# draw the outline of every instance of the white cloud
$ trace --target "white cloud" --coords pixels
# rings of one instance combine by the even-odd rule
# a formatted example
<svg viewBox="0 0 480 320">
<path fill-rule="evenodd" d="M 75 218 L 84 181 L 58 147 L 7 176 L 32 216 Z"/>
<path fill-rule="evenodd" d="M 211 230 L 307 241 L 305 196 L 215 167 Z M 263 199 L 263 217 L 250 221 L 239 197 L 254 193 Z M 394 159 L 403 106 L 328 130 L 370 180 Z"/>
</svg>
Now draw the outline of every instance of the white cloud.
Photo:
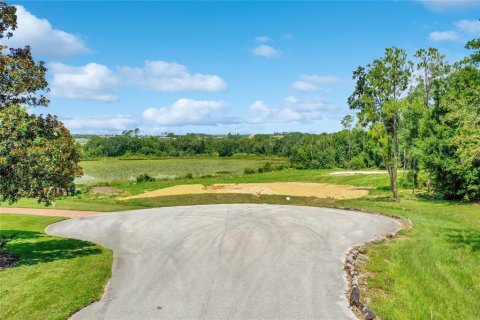
<svg viewBox="0 0 480 320">
<path fill-rule="evenodd" d="M 52 81 L 50 83 L 51 93 L 55 96 L 73 99 L 86 100 L 92 100 L 104 102 L 111 102 L 117 100 L 116 93 L 120 80 L 109 68 L 101 64 L 91 63 L 81 67 L 70 66 L 60 63 L 51 63 L 49 67 L 53 75 Z"/>
<path fill-rule="evenodd" d="M 9 39 L 3 39 L 1 42 L 11 47 L 22 47 L 26 45 L 30 45 L 34 54 L 53 57 L 66 57 L 78 54 L 91 52 L 86 47 L 82 39 L 77 36 L 58 29 L 54 29 L 48 20 L 38 18 L 25 9 L 23 6 L 17 5 L 17 18 L 18 28 L 13 32 L 14 36 Z"/>
<path fill-rule="evenodd" d="M 119 67 L 119 72 L 133 84 L 137 84 L 156 91 L 165 91 L 169 92 L 178 91 L 224 91 L 227 87 L 225 81 L 220 77 L 216 75 L 202 74 L 198 73 L 194 74 L 190 74 L 186 66 L 177 63 L 158 60 L 156 61 L 146 61 L 143 68 L 123 67 Z"/>
<path fill-rule="evenodd" d="M 160 125 L 171 126 L 180 126 L 192 124 L 197 125 L 214 125 L 222 122 L 222 121 L 214 117 L 213 113 L 221 109 L 225 108 L 226 104 L 222 101 L 200 100 L 195 100 L 182 98 L 176 101 L 173 105 L 159 108 L 150 108 L 145 110 L 142 115 L 144 119 L 155 122 Z"/>
<path fill-rule="evenodd" d="M 260 45 L 252 49 L 252 52 L 254 55 L 261 56 L 268 58 L 274 58 L 279 56 L 280 54 L 280 52 L 276 49 L 270 46 L 266 45 Z"/>
<path fill-rule="evenodd" d="M 443 41 L 462 41 L 462 36 L 458 33 L 455 31 L 434 31 L 429 34 L 429 39 L 432 41 L 438 42 Z"/>
<path fill-rule="evenodd" d="M 180 64 L 161 61 L 146 61 L 144 68 L 134 68 L 125 66 L 112 70 L 104 65 L 94 63 L 90 63 L 84 66 L 70 66 L 60 63 L 53 63 L 49 65 L 50 72 L 52 73 L 51 92 L 55 96 L 81 100 L 93 100 L 105 102 L 109 102 L 117 100 L 117 95 L 122 86 L 134 85 L 138 85 L 151 90 L 160 91 L 220 91 L 226 89 L 227 85 L 223 79 L 216 75 L 196 74 L 189 74 L 186 67 Z"/>
<path fill-rule="evenodd" d="M 66 127 L 72 131 L 77 132 L 117 132 L 133 128 L 138 124 L 138 121 L 129 115 L 115 115 L 117 116 L 105 117 L 99 117 L 81 118 L 77 117 L 64 119 L 62 120 Z"/>
<path fill-rule="evenodd" d="M 339 82 L 341 78 L 334 76 L 324 76 L 318 75 L 312 74 L 314 75 L 301 75 L 299 80 L 292 83 L 291 87 L 293 90 L 305 92 L 311 91 L 315 91 L 320 89 L 320 85 L 325 84 L 330 84 Z"/>
<path fill-rule="evenodd" d="M 255 38 L 255 42 L 268 42 L 272 40 L 269 37 L 265 36 L 259 36 Z"/>
<path fill-rule="evenodd" d="M 480 6 L 480 2 L 477 0 L 416 0 L 424 4 L 424 6 L 433 11 L 442 12 L 453 10 L 459 10 L 472 8 Z"/>
<path fill-rule="evenodd" d="M 465 19 L 460 21 L 459 21 L 455 24 L 457 28 L 463 32 L 476 35 L 480 35 L 480 20 L 469 20 Z"/>
<path fill-rule="evenodd" d="M 308 92 L 309 91 L 315 91 L 319 89 L 319 86 L 316 84 L 310 82 L 302 81 L 296 81 L 292 83 L 291 87 L 293 90 L 300 91 Z"/>
<path fill-rule="evenodd" d="M 261 100 L 256 100 L 250 107 L 250 111 L 255 115 L 249 118 L 244 122 L 251 123 L 279 123 L 304 122 L 310 122 L 318 120 L 328 116 L 330 112 L 334 112 L 338 109 L 326 103 L 321 98 L 315 97 L 307 99 L 300 99 L 294 96 L 291 96 L 284 99 L 284 106 L 281 108 L 270 108 Z"/>
</svg>

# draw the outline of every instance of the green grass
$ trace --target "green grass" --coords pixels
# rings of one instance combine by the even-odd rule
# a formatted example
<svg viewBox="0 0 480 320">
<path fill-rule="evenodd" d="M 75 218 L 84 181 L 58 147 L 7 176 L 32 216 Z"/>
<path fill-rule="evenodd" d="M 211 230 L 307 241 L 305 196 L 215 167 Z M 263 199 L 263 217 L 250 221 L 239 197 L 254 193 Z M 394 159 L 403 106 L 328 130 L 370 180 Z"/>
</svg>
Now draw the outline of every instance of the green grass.
<svg viewBox="0 0 480 320">
<path fill-rule="evenodd" d="M 369 275 L 367 282 L 367 297 L 372 300 L 368 305 L 383 319 L 480 319 L 480 205 L 440 201 L 404 200 L 397 202 L 359 199 L 347 201 L 345 204 L 353 208 L 359 208 L 372 211 L 393 214 L 411 219 L 415 225 L 413 229 L 400 232 L 403 236 L 401 240 L 371 245 L 367 247 L 368 262 L 362 267 Z"/>
<path fill-rule="evenodd" d="M 48 236 L 44 233 L 44 229 L 47 225 L 62 220 L 57 217 L 48 217 L 1 214 L 0 219 L 0 234 L 5 235 L 17 235 L 6 246 L 5 250 L 19 255 L 21 260 L 14 265 L 0 272 L 0 319 L 64 319 L 101 296 L 104 286 L 110 277 L 112 256 L 111 251 L 90 243 L 76 240 Z"/>
<path fill-rule="evenodd" d="M 146 160 L 124 160 L 113 158 L 104 158 L 106 159 L 91 161 L 83 161 L 79 164 L 84 170 L 84 176 L 76 180 L 80 183 L 93 183 L 113 181 L 131 181 L 141 174 L 146 173 L 153 177 L 160 178 L 167 178 L 182 177 L 188 174 L 192 174 L 195 177 L 207 175 L 241 175 L 246 167 L 255 168 L 259 168 L 268 161 L 274 163 L 285 163 L 285 159 L 277 158 L 270 159 L 266 158 L 240 159 L 231 158 L 182 158 L 168 159 Z"/>
</svg>

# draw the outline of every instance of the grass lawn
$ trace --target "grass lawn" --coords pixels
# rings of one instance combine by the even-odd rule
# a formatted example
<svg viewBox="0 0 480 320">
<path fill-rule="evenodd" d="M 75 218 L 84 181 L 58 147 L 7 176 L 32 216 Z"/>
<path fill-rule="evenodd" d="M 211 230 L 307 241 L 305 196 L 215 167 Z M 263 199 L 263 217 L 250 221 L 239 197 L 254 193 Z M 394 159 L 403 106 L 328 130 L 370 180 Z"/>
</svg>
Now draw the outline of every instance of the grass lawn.
<svg viewBox="0 0 480 320">
<path fill-rule="evenodd" d="M 76 240 L 48 236 L 43 232 L 46 226 L 62 219 L 57 217 L 48 217 L 1 214 L 0 219 L 0 234 L 5 235 L 17 234 L 15 238 L 8 243 L 5 250 L 19 255 L 21 259 L 14 265 L 0 272 L 0 319 L 65 319 L 84 306 L 101 297 L 103 289 L 111 274 L 112 251 L 90 243 Z"/>
<path fill-rule="evenodd" d="M 106 159 L 91 161 L 82 161 L 80 164 L 84 171 L 84 176 L 78 179 L 78 183 L 91 183 L 113 181 L 131 181 L 141 174 L 146 173 L 153 177 L 160 178 L 169 178 L 182 177 L 188 174 L 192 174 L 195 177 L 207 175 L 236 175 L 243 174 L 246 167 L 257 169 L 267 162 L 276 163 L 285 163 L 285 159 L 277 158 L 270 159 L 266 158 L 240 159 L 218 158 L 183 158 L 169 159 L 147 160 L 124 160 L 113 158 L 104 158 Z"/>
</svg>

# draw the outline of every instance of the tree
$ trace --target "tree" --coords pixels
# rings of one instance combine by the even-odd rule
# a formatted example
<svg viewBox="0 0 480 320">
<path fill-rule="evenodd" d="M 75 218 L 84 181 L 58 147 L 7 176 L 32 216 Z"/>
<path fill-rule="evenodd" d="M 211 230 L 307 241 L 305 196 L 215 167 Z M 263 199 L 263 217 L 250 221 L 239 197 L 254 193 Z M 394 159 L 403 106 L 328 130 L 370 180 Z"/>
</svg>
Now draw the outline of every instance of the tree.
<svg viewBox="0 0 480 320">
<path fill-rule="evenodd" d="M 65 193 L 77 175 L 81 174 L 81 169 L 78 165 L 80 158 L 73 139 L 69 132 L 55 116 L 30 115 L 25 107 L 47 106 L 50 101 L 41 93 L 48 91 L 48 84 L 45 78 L 46 69 L 43 61 L 35 62 L 31 55 L 30 47 L 13 49 L 0 44 L 0 202 L 6 201 L 12 203 L 23 197 L 32 197 L 47 205 L 51 203 L 55 198 Z M 16 8 L 8 5 L 4 2 L 0 2 L 0 39 L 12 37 L 17 25 Z"/>
<path fill-rule="evenodd" d="M 48 91 L 48 85 L 45 76 L 47 70 L 43 61 L 36 63 L 32 57 L 30 47 L 20 48 L 9 48 L 4 45 L 0 45 L 0 110 L 13 105 L 26 105 L 34 107 L 39 106 L 47 106 L 49 102 L 47 98 L 43 95 L 37 93 L 40 91 Z M 17 28 L 16 9 L 14 6 L 9 6 L 4 2 L 0 2 L 0 39 L 12 37 L 12 32 Z"/>
<path fill-rule="evenodd" d="M 352 149 L 352 135 L 351 133 L 353 121 L 353 117 L 350 115 L 345 115 L 341 122 L 343 127 L 344 127 L 344 130 L 347 130 L 349 134 L 349 138 L 348 147 L 349 147 L 348 151 L 348 155 L 349 159 L 348 168 L 350 169 L 352 157 L 351 155 Z"/>
<path fill-rule="evenodd" d="M 24 108 L 13 106 L 0 111 L 0 202 L 7 201 L 12 204 L 22 197 L 36 198 L 40 202 L 49 204 L 57 197 L 64 194 L 75 177 L 82 173 L 78 164 L 80 157 L 73 140 L 68 131 L 56 117 L 49 115 L 45 117 L 28 114 Z"/>
<path fill-rule="evenodd" d="M 353 78 L 357 82 L 354 91 L 348 100 L 349 105 L 351 109 L 359 110 L 358 117 L 361 124 L 365 126 L 369 126 L 374 132 L 378 142 L 381 146 L 383 160 L 390 176 L 390 181 L 393 198 L 398 199 L 397 179 L 399 146 L 398 137 L 399 117 L 401 109 L 404 105 L 401 99 L 408 86 L 411 75 L 412 63 L 407 60 L 407 55 L 405 50 L 394 47 L 385 49 L 385 54 L 382 58 L 376 59 L 370 64 L 365 67 L 360 66 L 354 71 Z"/>
</svg>

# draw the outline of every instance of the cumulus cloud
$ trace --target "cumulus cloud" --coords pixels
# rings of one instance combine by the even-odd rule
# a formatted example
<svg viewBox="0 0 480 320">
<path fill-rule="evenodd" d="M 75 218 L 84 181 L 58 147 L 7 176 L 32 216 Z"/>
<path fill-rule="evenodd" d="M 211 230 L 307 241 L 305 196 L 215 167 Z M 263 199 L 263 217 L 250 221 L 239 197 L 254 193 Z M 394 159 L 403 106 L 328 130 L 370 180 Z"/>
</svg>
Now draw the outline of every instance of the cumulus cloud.
<svg viewBox="0 0 480 320">
<path fill-rule="evenodd" d="M 429 34 L 429 39 L 432 41 L 438 42 L 443 41 L 462 41 L 462 37 L 458 32 L 454 31 L 434 31 Z"/>
<path fill-rule="evenodd" d="M 73 99 L 86 100 L 92 100 L 104 102 L 111 102 L 117 100 L 117 88 L 120 83 L 120 79 L 116 76 L 114 72 L 104 65 L 94 63 L 90 63 L 82 67 L 69 66 L 62 63 L 51 63 L 49 67 L 53 77 L 50 83 L 51 93 L 55 96 Z"/>
<path fill-rule="evenodd" d="M 116 116 L 81 118 L 77 117 L 71 118 L 67 118 L 62 120 L 67 128 L 74 132 L 102 132 L 106 133 L 111 132 L 118 132 L 129 129 L 137 125 L 138 121 L 129 115 L 114 115 Z"/>
<path fill-rule="evenodd" d="M 91 52 L 85 45 L 83 40 L 77 36 L 58 29 L 54 29 L 48 20 L 44 19 L 40 19 L 26 10 L 23 6 L 17 5 L 17 19 L 18 27 L 13 33 L 13 37 L 9 39 L 3 39 L 1 42 L 11 47 L 22 47 L 26 45 L 30 45 L 34 54 L 52 57 L 66 57 L 78 54 Z"/>
<path fill-rule="evenodd" d="M 305 92 L 311 91 L 315 91 L 320 89 L 320 85 L 325 84 L 330 84 L 339 82 L 341 78 L 334 76 L 324 76 L 318 75 L 312 74 L 314 75 L 301 75 L 299 80 L 296 81 L 291 84 L 291 87 L 293 90 Z"/>
<path fill-rule="evenodd" d="M 203 74 L 198 73 L 190 74 L 186 66 L 173 62 L 169 62 L 158 60 L 154 61 L 146 61 L 142 68 L 128 67 L 119 67 L 119 73 L 133 84 L 137 84 L 156 91 L 165 91 L 169 92 L 178 91 L 224 91 L 227 87 L 225 81 L 217 75 Z"/>
<path fill-rule="evenodd" d="M 272 40 L 269 37 L 265 36 L 259 36 L 255 38 L 255 42 L 268 42 Z"/>
<path fill-rule="evenodd" d="M 480 35 L 480 20 L 471 20 L 463 19 L 465 20 L 458 21 L 455 25 L 457 28 L 463 32 L 475 35 Z"/>
<path fill-rule="evenodd" d="M 268 58 L 274 58 L 280 56 L 280 52 L 276 49 L 271 46 L 265 45 L 259 45 L 251 50 L 254 55 L 260 56 Z"/>
<path fill-rule="evenodd" d="M 328 104 L 322 99 L 318 97 L 315 97 L 307 99 L 300 99 L 294 96 L 290 96 L 284 99 L 284 106 L 281 108 L 270 108 L 261 100 L 256 100 L 250 107 L 250 111 L 255 115 L 246 120 L 247 123 L 287 123 L 303 121 L 304 122 L 310 122 L 324 118 L 337 109 L 333 106 Z"/>
<path fill-rule="evenodd" d="M 169 126 L 198 125 L 214 125 L 223 122 L 222 119 L 218 119 L 214 115 L 215 112 L 226 107 L 226 105 L 223 101 L 201 100 L 196 100 L 181 98 L 174 103 L 173 105 L 159 108 L 149 108 L 144 111 L 142 115 L 144 119 L 155 122 L 160 125 Z"/>
<path fill-rule="evenodd" d="M 117 95 L 121 88 L 127 86 L 140 86 L 150 90 L 171 92 L 176 91 L 220 91 L 227 88 L 225 81 L 220 76 L 204 74 L 190 74 L 184 65 L 160 61 L 146 61 L 144 68 L 135 68 L 126 66 L 117 68 L 113 70 L 102 64 L 90 63 L 84 66 L 71 66 L 60 63 L 50 63 L 49 68 L 53 78 L 50 83 L 52 95 L 56 96 L 73 99 L 109 102 L 117 100 Z"/>
</svg>

